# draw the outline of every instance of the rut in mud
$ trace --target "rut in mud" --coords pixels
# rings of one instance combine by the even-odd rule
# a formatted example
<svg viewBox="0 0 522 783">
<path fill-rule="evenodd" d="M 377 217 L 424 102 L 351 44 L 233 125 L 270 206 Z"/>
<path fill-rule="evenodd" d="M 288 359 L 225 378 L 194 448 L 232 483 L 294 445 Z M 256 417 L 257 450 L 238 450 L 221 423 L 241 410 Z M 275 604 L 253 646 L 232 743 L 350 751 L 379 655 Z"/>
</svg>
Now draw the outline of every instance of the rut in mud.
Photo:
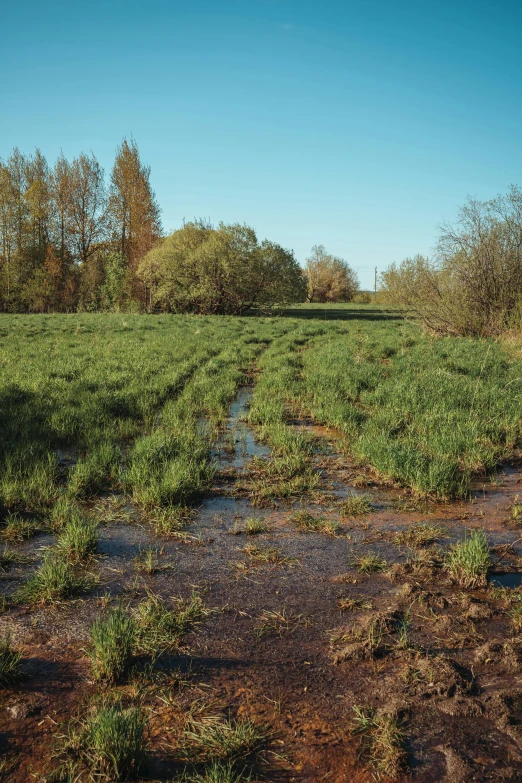
<svg viewBox="0 0 522 783">
<path fill-rule="evenodd" d="M 84 710 L 97 691 L 85 653 L 90 625 L 118 595 L 131 610 L 151 592 L 168 600 L 197 591 L 210 611 L 175 653 L 159 657 L 154 671 L 139 657 L 128 681 L 110 690 L 124 698 L 139 698 L 149 719 L 149 760 L 144 779 L 170 780 L 187 765 L 179 750 L 186 720 L 218 715 L 236 719 L 247 718 L 270 728 L 254 772 L 262 779 L 285 781 L 370 782 L 381 764 L 382 779 L 415 780 L 421 783 L 514 780 L 522 779 L 522 638 L 516 621 L 521 550 L 520 532 L 510 511 L 522 494 L 521 467 L 505 465 L 493 481 L 475 485 L 470 501 L 443 505 L 418 500 L 396 488 L 378 486 L 370 473 L 340 454 L 336 434 L 305 419 L 289 420 L 287 426 L 308 434 L 315 444 L 310 463 L 319 481 L 306 495 L 282 499 L 250 491 L 271 460 L 269 447 L 258 441 L 246 421 L 251 389 L 242 387 L 215 452 L 218 467 L 213 488 L 175 536 L 157 536 L 149 520 L 121 496 L 101 498 L 106 520 L 99 528 L 99 556 L 87 567 L 98 583 L 79 598 L 48 607 L 30 608 L 9 603 L 0 619 L 2 628 L 23 653 L 24 678 L 19 685 L 1 691 L 0 725 L 4 779 L 17 783 L 31 779 L 50 780 L 66 721 Z M 450 582 L 443 553 L 474 528 L 484 528 L 491 551 L 490 586 L 467 590 Z M 0 573 L 6 595 L 11 597 L 37 566 L 55 538 L 47 532 L 11 546 L 28 561 L 11 565 Z M 397 727 L 400 739 L 385 765 L 375 742 L 383 717 Z M 361 734 L 353 733 L 354 716 L 373 713 Z M 142 567 L 150 551 L 149 567 Z"/>
</svg>

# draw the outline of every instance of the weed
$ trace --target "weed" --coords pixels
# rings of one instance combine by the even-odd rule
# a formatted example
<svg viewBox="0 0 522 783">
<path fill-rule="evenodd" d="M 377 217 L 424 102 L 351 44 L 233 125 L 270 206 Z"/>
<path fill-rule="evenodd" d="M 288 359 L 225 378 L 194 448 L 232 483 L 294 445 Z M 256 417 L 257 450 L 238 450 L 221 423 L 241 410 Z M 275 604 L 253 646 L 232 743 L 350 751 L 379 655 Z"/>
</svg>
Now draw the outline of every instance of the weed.
<svg viewBox="0 0 522 783">
<path fill-rule="evenodd" d="M 169 506 L 166 508 L 155 508 L 148 511 L 148 518 L 152 523 L 156 534 L 165 537 L 178 537 L 189 522 L 191 517 L 191 511 L 188 507 L 181 505 Z"/>
<path fill-rule="evenodd" d="M 511 514 L 511 519 L 517 521 L 522 520 L 522 504 L 519 499 L 518 495 L 514 497 L 514 501 L 510 508 Z"/>
<path fill-rule="evenodd" d="M 98 546 L 97 525 L 93 520 L 74 515 L 65 523 L 57 543 L 57 550 L 65 559 L 75 563 L 84 562 L 90 559 L 97 552 Z"/>
<path fill-rule="evenodd" d="M 45 554 L 41 565 L 37 572 L 21 587 L 18 596 L 21 602 L 50 604 L 59 602 L 83 592 L 91 584 L 87 578 L 76 576 L 70 564 L 51 551 Z"/>
<path fill-rule="evenodd" d="M 350 493 L 345 499 L 340 506 L 340 513 L 346 517 L 350 517 L 364 515 L 370 513 L 373 509 L 370 497 L 365 494 Z"/>
<path fill-rule="evenodd" d="M 513 602 L 508 611 L 508 614 L 510 618 L 512 627 L 515 633 L 520 633 L 522 630 L 522 597 L 519 595 L 517 595 L 517 600 Z"/>
<path fill-rule="evenodd" d="M 490 550 L 484 531 L 479 529 L 467 534 L 465 539 L 451 548 L 447 555 L 446 566 L 453 581 L 461 587 L 468 589 L 475 589 L 487 586 L 487 574 L 491 563 Z"/>
<path fill-rule="evenodd" d="M 10 634 L 6 637 L 0 640 L 0 687 L 8 687 L 18 681 L 22 677 L 21 666 L 21 654 L 12 647 Z"/>
<path fill-rule="evenodd" d="M 356 568 L 362 573 L 368 575 L 371 573 L 386 571 L 388 564 L 386 560 L 379 556 L 374 554 L 369 554 L 357 558 L 355 562 Z"/>
<path fill-rule="evenodd" d="M 290 521 L 296 525 L 301 530 L 307 532 L 317 532 L 332 535 L 338 535 L 342 529 L 340 525 L 333 520 L 330 520 L 324 517 L 317 517 L 306 511 L 300 511 L 295 513 L 290 517 Z"/>
<path fill-rule="evenodd" d="M 120 603 L 116 608 L 110 609 L 107 617 L 95 620 L 90 633 L 90 645 L 87 651 L 95 680 L 104 681 L 111 684 L 120 681 L 130 668 L 133 650 L 136 641 L 137 629 L 135 619 L 126 612 Z"/>
<path fill-rule="evenodd" d="M 361 747 L 364 757 L 379 774 L 383 774 L 395 779 L 403 772 L 406 766 L 407 758 L 404 747 L 405 741 L 405 736 L 400 723 L 395 715 L 391 713 L 376 713 L 370 708 L 353 706 L 354 716 L 352 727 L 354 733 L 362 735 Z"/>
</svg>

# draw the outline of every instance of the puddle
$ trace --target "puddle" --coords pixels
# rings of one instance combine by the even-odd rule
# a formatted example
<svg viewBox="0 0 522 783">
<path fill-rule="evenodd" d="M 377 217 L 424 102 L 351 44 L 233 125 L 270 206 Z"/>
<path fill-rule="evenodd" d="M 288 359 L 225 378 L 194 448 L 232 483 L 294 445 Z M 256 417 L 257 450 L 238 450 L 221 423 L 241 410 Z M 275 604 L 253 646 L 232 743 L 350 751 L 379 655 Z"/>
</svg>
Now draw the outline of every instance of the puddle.
<svg viewBox="0 0 522 783">
<path fill-rule="evenodd" d="M 231 467 L 239 471 L 243 470 L 248 462 L 254 457 L 268 457 L 271 453 L 267 446 L 257 443 L 253 432 L 245 421 L 252 394 L 252 387 L 244 386 L 239 389 L 236 399 L 231 404 L 229 416 L 217 449 L 215 455 L 218 461 L 218 468 Z"/>
<path fill-rule="evenodd" d="M 489 584 L 495 587 L 501 587 L 515 589 L 519 587 L 522 583 L 522 573 L 500 573 L 492 575 L 489 581 Z"/>
</svg>

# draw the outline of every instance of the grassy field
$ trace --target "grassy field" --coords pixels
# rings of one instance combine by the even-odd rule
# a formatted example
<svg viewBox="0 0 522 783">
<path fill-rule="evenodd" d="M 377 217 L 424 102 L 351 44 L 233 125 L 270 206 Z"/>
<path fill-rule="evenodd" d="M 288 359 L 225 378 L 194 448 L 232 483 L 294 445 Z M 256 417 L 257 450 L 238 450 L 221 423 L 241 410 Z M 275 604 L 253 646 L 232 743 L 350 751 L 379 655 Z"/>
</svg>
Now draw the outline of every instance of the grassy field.
<svg viewBox="0 0 522 783">
<path fill-rule="evenodd" d="M 27 675 L 27 659 L 40 661 L 41 648 L 29 655 L 35 629 L 51 635 L 53 656 L 79 668 L 74 695 L 88 682 L 89 706 L 64 706 L 58 744 L 46 781 L 133 780 L 148 763 L 146 779 L 225 783 L 245 781 L 278 756 L 264 709 L 230 712 L 238 682 L 220 670 L 215 703 L 187 682 L 193 672 L 178 668 L 185 638 L 206 623 L 197 666 L 208 659 L 207 639 L 213 639 L 216 659 L 229 660 L 231 640 L 247 645 L 242 656 L 273 672 L 269 638 L 281 645 L 280 667 L 310 645 L 305 665 L 317 655 L 324 673 L 325 638 L 338 667 L 356 659 L 370 667 L 361 681 L 361 694 L 375 675 L 374 660 L 384 656 L 389 667 L 405 664 L 418 678 L 430 655 L 442 655 L 434 611 L 449 605 L 457 623 L 461 605 L 452 590 L 486 590 L 495 557 L 515 557 L 497 528 L 497 555 L 482 527 L 470 534 L 458 520 L 506 514 L 504 506 L 477 508 L 477 485 L 496 487 L 499 463 L 516 457 L 521 444 L 522 361 L 500 342 L 430 337 L 392 311 L 374 306 L 299 306 L 276 318 L 103 315 L 1 316 L 0 326 L 0 568 L 4 589 L 0 626 L 0 689 L 13 694 Z M 355 734 L 362 737 L 363 758 L 378 774 L 400 780 L 406 758 L 400 711 L 376 712 L 374 704 L 354 704 Z M 168 774 L 152 766 L 146 740 L 167 708 L 175 743 Z M 0 767 L 17 783 L 37 768 L 21 766 L 18 778 L 14 770 L 25 754 L 10 756 L 0 748 Z M 369 612 L 367 628 L 354 623 L 332 631 L 334 612 Z M 469 626 L 444 644 L 475 651 L 479 637 Z M 283 685 L 293 681 L 294 710 L 304 710 L 307 688 L 288 670 Z M 323 675 L 324 706 L 336 727 L 347 721 L 331 705 L 329 675 Z M 418 584 L 445 579 L 445 605 Z M 517 629 L 520 604 L 510 598 L 504 623 Z M 515 528 L 520 506 L 516 484 L 511 484 L 509 514 Z M 246 386 L 249 401 L 231 423 L 231 411 Z M 273 693 L 269 722 L 277 724 L 284 712 Z M 326 771 L 331 761 L 317 750 L 317 760 L 302 762 Z M 395 671 L 392 690 L 414 687 Z M 353 780 L 369 781 L 353 761 Z M 256 444 L 252 454 L 242 427 L 247 427 Z M 219 611 L 204 598 L 206 590 L 220 606 Z M 290 655 L 285 639 L 297 639 Z M 235 622 L 252 624 L 238 633 Z M 373 550 L 366 542 L 387 541 Z M 445 553 L 436 543 L 448 538 Z M 396 589 L 397 576 L 409 582 Z M 239 448 L 239 462 L 229 461 Z"/>
<path fill-rule="evenodd" d="M 304 467 L 307 445 L 285 427 L 285 420 L 297 409 L 340 431 L 345 451 L 372 467 L 382 479 L 395 481 L 412 490 L 441 498 L 462 497 L 468 492 L 473 475 L 491 471 L 500 458 L 510 455 L 520 439 L 522 366 L 495 342 L 431 338 L 386 311 L 356 308 L 297 308 L 298 313 L 354 317 L 297 319 L 104 316 L 4 316 L 0 322 L 1 354 L 0 403 L 0 503 L 5 513 L 21 511 L 49 517 L 57 502 L 84 500 L 112 487 L 124 491 L 144 508 L 158 508 L 188 502 L 204 490 L 212 476 L 211 446 L 238 387 L 255 368 L 258 372 L 250 418 L 280 458 L 274 469 L 295 476 Z"/>
</svg>

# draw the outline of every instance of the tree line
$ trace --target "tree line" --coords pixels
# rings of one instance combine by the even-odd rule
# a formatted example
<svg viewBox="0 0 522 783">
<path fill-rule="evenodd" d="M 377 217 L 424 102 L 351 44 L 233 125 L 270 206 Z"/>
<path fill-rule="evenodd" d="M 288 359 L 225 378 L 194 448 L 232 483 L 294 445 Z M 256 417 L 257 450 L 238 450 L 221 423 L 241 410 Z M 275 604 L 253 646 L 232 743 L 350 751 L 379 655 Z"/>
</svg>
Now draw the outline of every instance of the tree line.
<svg viewBox="0 0 522 783">
<path fill-rule="evenodd" d="M 62 153 L 51 167 L 39 149 L 27 156 L 16 149 L 0 165 L 0 312 L 142 311 L 193 312 L 208 314 L 238 314 L 252 308 L 267 309 L 303 301 L 318 302 L 350 301 L 358 290 L 357 277 L 346 261 L 328 253 L 322 245 L 314 246 L 303 270 L 291 251 L 270 240 L 259 241 L 253 228 L 239 224 L 213 226 L 206 221 L 194 220 L 168 236 L 163 235 L 158 204 L 150 182 L 150 168 L 142 163 L 136 141 L 124 139 L 117 149 L 109 179 L 93 153 L 83 153 L 68 161 Z"/>
<path fill-rule="evenodd" d="M 457 335 L 488 336 L 499 334 L 512 327 L 519 328 L 522 324 L 522 192 L 519 187 L 512 186 L 508 193 L 487 201 L 469 198 L 459 212 L 456 223 L 442 225 L 435 255 L 432 259 L 419 255 L 390 266 L 381 276 L 382 292 L 387 301 L 397 304 L 421 320 L 428 329 L 434 332 Z"/>
<path fill-rule="evenodd" d="M 39 149 L 28 157 L 15 148 L 6 161 L 0 161 L 0 309 L 9 312 L 31 311 L 40 312 L 110 309 L 126 300 L 145 305 L 147 293 L 136 273 L 139 263 L 161 236 L 160 210 L 150 184 L 150 168 L 142 164 L 136 142 L 124 140 L 117 150 L 109 181 L 105 180 L 104 171 L 94 154 L 82 153 L 70 161 L 62 153 L 51 168 Z"/>
</svg>

